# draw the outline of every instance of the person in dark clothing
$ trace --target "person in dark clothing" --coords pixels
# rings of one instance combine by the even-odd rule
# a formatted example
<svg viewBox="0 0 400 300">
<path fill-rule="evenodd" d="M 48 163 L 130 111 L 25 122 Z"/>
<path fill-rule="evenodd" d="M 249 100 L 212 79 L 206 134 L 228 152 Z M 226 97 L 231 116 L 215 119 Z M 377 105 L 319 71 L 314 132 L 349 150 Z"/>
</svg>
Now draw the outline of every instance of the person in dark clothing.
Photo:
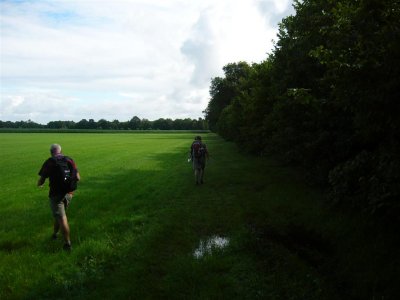
<svg viewBox="0 0 400 300">
<path fill-rule="evenodd" d="M 39 172 L 40 177 L 37 183 L 38 187 L 43 187 L 44 184 L 47 178 L 49 178 L 49 188 L 50 186 L 49 195 L 50 205 L 54 219 L 54 229 L 52 237 L 53 239 L 57 239 L 57 235 L 60 229 L 63 235 L 64 241 L 64 250 L 71 250 L 70 230 L 66 214 L 66 210 L 73 196 L 73 192 L 65 192 L 64 188 L 58 179 L 57 160 L 65 159 L 68 164 L 76 174 L 76 180 L 80 181 L 80 176 L 75 163 L 71 158 L 63 155 L 61 151 L 61 146 L 57 144 L 52 144 L 50 148 L 51 157 L 44 162 Z"/>
<path fill-rule="evenodd" d="M 195 179 L 196 185 L 205 183 L 204 182 L 204 171 L 206 163 L 206 159 L 209 159 L 209 153 L 207 149 L 206 144 L 203 143 L 202 140 L 201 136 L 196 136 L 195 139 L 192 144 L 190 150 L 191 159 L 193 164 L 193 168 L 195 176 Z"/>
</svg>

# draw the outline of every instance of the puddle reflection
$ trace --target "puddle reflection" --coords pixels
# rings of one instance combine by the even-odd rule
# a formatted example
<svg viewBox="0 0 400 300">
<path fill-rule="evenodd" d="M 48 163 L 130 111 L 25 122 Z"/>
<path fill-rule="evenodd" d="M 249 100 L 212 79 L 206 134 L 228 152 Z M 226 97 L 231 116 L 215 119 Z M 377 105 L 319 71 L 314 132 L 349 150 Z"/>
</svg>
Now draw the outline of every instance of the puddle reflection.
<svg viewBox="0 0 400 300">
<path fill-rule="evenodd" d="M 193 254 L 195 258 L 199 259 L 206 255 L 211 255 L 213 250 L 216 249 L 222 249 L 228 246 L 229 243 L 229 239 L 224 237 L 218 236 L 214 236 L 206 240 L 200 240 L 200 242 L 199 247 L 195 250 Z"/>
</svg>

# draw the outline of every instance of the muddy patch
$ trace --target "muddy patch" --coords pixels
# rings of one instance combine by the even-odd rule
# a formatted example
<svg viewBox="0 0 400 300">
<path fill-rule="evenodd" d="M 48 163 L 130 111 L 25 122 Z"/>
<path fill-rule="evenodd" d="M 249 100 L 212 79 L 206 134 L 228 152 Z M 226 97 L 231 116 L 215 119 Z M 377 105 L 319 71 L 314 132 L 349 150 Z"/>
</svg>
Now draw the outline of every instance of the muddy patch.
<svg viewBox="0 0 400 300">
<path fill-rule="evenodd" d="M 4 241 L 0 243 L 0 251 L 8 253 L 11 253 L 15 251 L 19 250 L 28 246 L 29 245 L 28 242 L 24 241 Z"/>
<path fill-rule="evenodd" d="M 325 257 L 331 255 L 334 251 L 333 245 L 325 240 L 323 236 L 316 232 L 308 230 L 303 226 L 291 224 L 282 231 L 277 231 L 271 228 L 261 228 L 253 225 L 249 225 L 251 235 L 255 238 L 258 249 L 262 251 L 262 249 L 272 243 L 280 245 L 284 247 L 302 259 L 315 268 L 319 267 L 324 263 Z"/>
</svg>

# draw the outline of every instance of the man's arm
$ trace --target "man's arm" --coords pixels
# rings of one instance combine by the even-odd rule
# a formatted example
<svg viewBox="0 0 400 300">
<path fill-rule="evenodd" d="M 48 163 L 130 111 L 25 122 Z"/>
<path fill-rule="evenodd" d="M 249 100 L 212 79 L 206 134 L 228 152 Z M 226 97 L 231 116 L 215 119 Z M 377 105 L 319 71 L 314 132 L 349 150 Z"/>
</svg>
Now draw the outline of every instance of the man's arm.
<svg viewBox="0 0 400 300">
<path fill-rule="evenodd" d="M 47 177 L 49 177 L 49 168 L 50 158 L 43 163 L 43 164 L 38 174 L 40 176 L 38 181 L 37 184 L 38 187 L 43 187 L 43 185 L 45 182 Z"/>
<path fill-rule="evenodd" d="M 42 176 L 41 175 L 37 183 L 37 186 L 42 187 L 45 182 L 46 178 Z"/>
<path fill-rule="evenodd" d="M 205 144 L 204 146 L 205 150 L 205 155 L 207 160 L 208 160 L 210 156 L 207 148 Z"/>
<path fill-rule="evenodd" d="M 67 159 L 69 159 L 69 163 L 71 164 L 73 169 L 76 173 L 76 177 L 77 181 L 80 181 L 81 179 L 79 171 L 76 164 L 73 159 L 69 158 Z"/>
</svg>

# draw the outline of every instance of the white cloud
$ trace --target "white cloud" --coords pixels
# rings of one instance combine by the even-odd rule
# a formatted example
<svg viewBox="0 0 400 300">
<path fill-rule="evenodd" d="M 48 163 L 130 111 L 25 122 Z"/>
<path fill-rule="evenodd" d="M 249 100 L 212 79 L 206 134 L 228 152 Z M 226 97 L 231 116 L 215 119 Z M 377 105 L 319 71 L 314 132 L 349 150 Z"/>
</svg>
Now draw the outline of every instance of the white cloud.
<svg viewBox="0 0 400 300">
<path fill-rule="evenodd" d="M 0 119 L 6 120 L 8 116 L 13 116 L 13 120 L 29 120 L 27 119 L 35 120 L 36 118 L 43 117 L 46 121 L 55 120 L 63 120 L 68 119 L 65 117 L 73 117 L 74 113 L 74 109 L 73 109 L 76 99 L 69 97 L 62 97 L 49 91 L 42 92 L 38 91 L 32 91 L 22 94 L 20 93 L 16 95 L 2 95 L 2 102 L 0 114 Z"/>
<path fill-rule="evenodd" d="M 74 1 L 1 1 L 1 8 L 1 62 L 0 119 L 12 121 L 30 119 L 42 123 L 58 119 L 66 119 L 78 121 L 83 118 L 128 120 L 134 115 L 147 119 L 189 117 L 194 118 L 201 117 L 209 99 L 208 90 L 211 78 L 222 75 L 222 67 L 228 63 L 239 61 L 258 62 L 266 58 L 272 47 L 271 40 L 275 38 L 277 23 L 272 28 L 268 25 L 271 19 L 285 13 L 291 5 L 290 0 L 198 0 L 194 1 L 130 0 L 106 1 L 96 0 Z"/>
</svg>

